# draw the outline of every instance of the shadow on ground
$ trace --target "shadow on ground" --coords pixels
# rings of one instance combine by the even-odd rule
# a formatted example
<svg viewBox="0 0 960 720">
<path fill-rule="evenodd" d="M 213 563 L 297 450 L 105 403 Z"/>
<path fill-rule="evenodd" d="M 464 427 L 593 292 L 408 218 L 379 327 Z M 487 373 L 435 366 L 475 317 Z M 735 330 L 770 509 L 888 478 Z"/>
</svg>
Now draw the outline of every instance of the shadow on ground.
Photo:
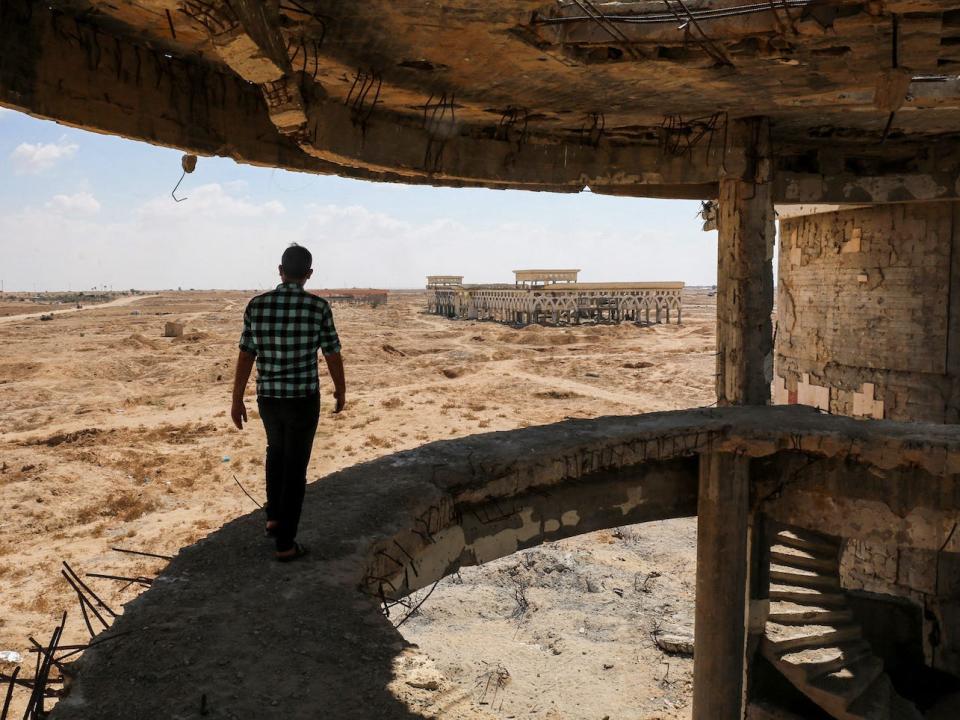
<svg viewBox="0 0 960 720">
<path fill-rule="evenodd" d="M 342 569 L 356 546 L 337 541 L 349 528 L 353 537 L 376 518 L 361 502 L 349 502 L 352 492 L 332 479 L 308 487 L 302 539 L 311 546 L 311 555 L 296 563 L 280 564 L 272 559 L 272 543 L 262 536 L 262 517 L 258 512 L 233 521 L 198 543 L 181 551 L 157 580 L 153 589 L 134 601 L 105 636 L 130 633 L 88 651 L 77 665 L 81 679 L 67 698 L 56 707 L 54 718 L 369 718 L 400 719 L 419 718 L 386 689 L 393 679 L 393 661 L 406 644 L 375 602 L 356 591 L 356 576 Z"/>
</svg>

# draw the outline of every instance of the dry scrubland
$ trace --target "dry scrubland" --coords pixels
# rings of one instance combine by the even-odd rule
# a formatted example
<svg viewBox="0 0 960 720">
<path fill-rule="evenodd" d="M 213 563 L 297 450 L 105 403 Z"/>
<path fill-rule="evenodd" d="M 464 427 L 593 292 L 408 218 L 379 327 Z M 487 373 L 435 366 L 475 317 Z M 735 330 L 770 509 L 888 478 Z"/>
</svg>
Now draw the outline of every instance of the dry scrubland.
<svg viewBox="0 0 960 720">
<path fill-rule="evenodd" d="M 232 428 L 227 413 L 240 319 L 249 292 L 171 293 L 60 315 L 50 322 L 7 316 L 0 326 L 0 529 L 0 650 L 28 650 L 27 635 L 46 638 L 62 608 L 72 613 L 64 643 L 81 642 L 86 632 L 59 566 L 64 559 L 80 571 L 152 576 L 164 563 L 112 552 L 111 545 L 171 554 L 254 506 L 233 481 L 234 473 L 255 497 L 262 498 L 261 463 L 265 441 L 252 401 L 253 424 L 242 433 Z M 683 520 L 622 528 L 534 549 L 446 579 L 401 630 L 433 661 L 437 690 L 421 710 L 434 717 L 466 717 L 472 707 L 505 718 L 688 718 L 692 659 L 663 653 L 652 641 L 657 634 L 691 632 L 695 552 L 695 521 Z M 664 410 L 709 404 L 713 399 L 714 299 L 696 290 L 686 293 L 683 325 L 516 329 L 492 323 L 452 321 L 423 314 L 424 295 L 398 292 L 384 308 L 338 307 L 334 312 L 343 342 L 349 387 L 347 412 L 332 416 L 329 386 L 308 476 L 313 480 L 339 468 L 435 440 L 583 417 Z M 109 580 L 89 582 L 111 605 L 120 606 L 139 591 Z M 165 320 L 185 322 L 187 334 L 174 340 L 160 337 Z"/>
</svg>

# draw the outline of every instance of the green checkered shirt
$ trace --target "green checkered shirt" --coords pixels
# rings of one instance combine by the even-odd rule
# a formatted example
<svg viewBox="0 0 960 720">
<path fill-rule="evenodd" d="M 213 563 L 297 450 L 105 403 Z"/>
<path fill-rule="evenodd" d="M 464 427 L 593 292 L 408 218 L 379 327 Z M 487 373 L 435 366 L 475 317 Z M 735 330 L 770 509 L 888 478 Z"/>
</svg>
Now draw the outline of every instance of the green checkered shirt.
<svg viewBox="0 0 960 720">
<path fill-rule="evenodd" d="M 243 330 L 239 345 L 240 349 L 256 356 L 257 372 L 256 388 L 258 396 L 286 398 L 310 396 L 319 392 L 317 357 L 318 349 L 326 356 L 339 352 L 341 348 L 329 303 L 325 300 L 307 292 L 297 283 L 283 283 L 271 291 L 253 298 L 245 309 Z"/>
</svg>

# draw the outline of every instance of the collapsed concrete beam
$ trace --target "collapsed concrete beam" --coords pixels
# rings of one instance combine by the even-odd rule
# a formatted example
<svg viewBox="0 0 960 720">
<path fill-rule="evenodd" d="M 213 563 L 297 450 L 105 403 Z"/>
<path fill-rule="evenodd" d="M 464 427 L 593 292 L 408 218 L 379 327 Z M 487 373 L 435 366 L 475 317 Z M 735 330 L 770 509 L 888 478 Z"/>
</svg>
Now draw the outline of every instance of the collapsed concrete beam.
<svg viewBox="0 0 960 720">
<path fill-rule="evenodd" d="M 504 129 L 498 138 L 477 137 L 456 124 L 453 119 L 441 126 L 408 124 L 372 108 L 357 110 L 342 103 L 317 97 L 308 101 L 307 139 L 301 146 L 306 154 L 343 165 L 380 170 L 390 168 L 399 173 L 426 174 L 438 181 L 482 178 L 491 183 L 506 185 L 540 183 L 551 185 L 589 186 L 678 185 L 703 185 L 713 181 L 720 166 L 722 150 L 704 145 L 682 156 L 670 155 L 655 145 L 574 144 L 530 136 L 520 129 Z"/>
</svg>

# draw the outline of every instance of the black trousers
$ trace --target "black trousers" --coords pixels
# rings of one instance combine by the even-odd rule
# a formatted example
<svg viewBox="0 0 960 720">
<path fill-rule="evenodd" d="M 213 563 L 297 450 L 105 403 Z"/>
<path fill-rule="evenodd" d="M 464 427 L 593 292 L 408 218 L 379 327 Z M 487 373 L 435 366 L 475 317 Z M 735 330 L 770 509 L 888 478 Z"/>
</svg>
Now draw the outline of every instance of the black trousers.
<svg viewBox="0 0 960 720">
<path fill-rule="evenodd" d="M 265 466 L 267 499 L 266 509 L 267 519 L 277 523 L 275 534 L 277 551 L 286 551 L 294 546 L 305 492 L 306 474 L 319 417 L 320 399 L 318 395 L 298 398 L 282 398 L 258 397 L 258 407 L 267 437 L 267 446 Z"/>
</svg>

